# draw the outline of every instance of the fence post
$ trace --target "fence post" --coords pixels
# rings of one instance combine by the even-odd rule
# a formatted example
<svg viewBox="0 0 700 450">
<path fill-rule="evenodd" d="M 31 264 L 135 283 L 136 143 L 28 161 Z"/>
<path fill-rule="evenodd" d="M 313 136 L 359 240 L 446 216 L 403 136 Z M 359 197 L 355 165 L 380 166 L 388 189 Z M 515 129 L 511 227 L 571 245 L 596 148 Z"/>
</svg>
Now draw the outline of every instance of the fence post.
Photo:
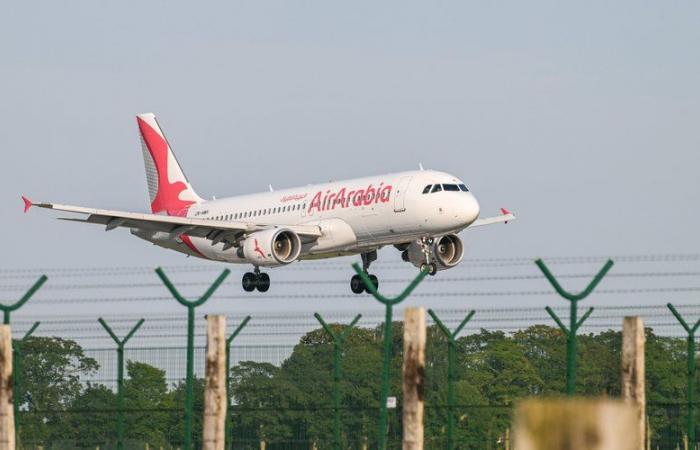
<svg viewBox="0 0 700 450">
<path fill-rule="evenodd" d="M 332 338 L 334 350 L 333 353 L 333 393 L 334 415 L 334 450 L 341 450 L 341 414 L 340 410 L 341 406 L 340 386 L 341 376 L 341 359 L 342 345 L 345 338 L 362 316 L 359 313 L 344 330 L 338 333 L 334 332 L 332 328 L 328 325 L 317 312 L 314 315 L 326 332 Z"/>
<path fill-rule="evenodd" d="M 40 324 L 37 320 L 21 339 L 13 342 L 14 346 L 13 353 L 13 369 L 14 373 L 13 380 L 13 395 L 18 397 L 13 401 L 14 405 L 14 418 L 16 434 L 21 445 L 21 440 L 19 422 L 19 407 L 22 400 L 21 396 L 22 362 L 22 347 L 26 340 L 30 337 Z"/>
<path fill-rule="evenodd" d="M 525 401 L 518 406 L 515 413 L 515 449 L 522 450 L 637 450 L 637 420 L 635 408 L 621 401 L 602 399 L 533 399 Z"/>
<path fill-rule="evenodd" d="M 13 397 L 13 389 L 12 382 L 13 374 L 12 341 L 11 330 L 9 325 L 1 325 L 0 328 L 0 450 L 15 450 L 15 437 Z"/>
<path fill-rule="evenodd" d="M 645 333 L 642 318 L 636 317 L 625 317 L 623 321 L 622 344 L 621 383 L 621 391 L 623 400 L 637 408 L 637 426 L 639 435 L 638 450 L 645 450 L 645 422 L 646 418 L 645 403 Z"/>
<path fill-rule="evenodd" d="M 0 304 L 0 308 L 3 312 L 3 324 L 10 325 L 10 314 L 18 309 L 24 305 L 38 290 L 48 279 L 46 275 L 42 275 L 27 292 L 22 296 L 20 300 L 11 305 Z"/>
<path fill-rule="evenodd" d="M 667 306 L 688 334 L 687 339 L 687 398 L 688 406 L 687 429 L 687 435 L 690 447 L 695 448 L 696 441 L 695 418 L 695 388 L 696 366 L 696 352 L 695 333 L 700 325 L 700 318 L 691 328 L 672 304 L 668 302 Z"/>
<path fill-rule="evenodd" d="M 227 444 L 227 448 L 232 448 L 231 435 L 231 430 L 233 415 L 231 400 L 230 383 L 230 373 L 231 369 L 230 364 L 230 360 L 231 346 L 233 341 L 252 318 L 248 314 L 230 336 L 226 340 L 226 392 L 227 412 L 227 416 L 225 428 L 225 441 Z"/>
<path fill-rule="evenodd" d="M 399 303 L 409 296 L 410 294 L 427 275 L 429 271 L 421 271 L 417 277 L 407 286 L 401 294 L 393 298 L 387 298 L 379 293 L 367 275 L 362 269 L 359 264 L 354 263 L 353 268 L 361 279 L 366 289 L 376 300 L 385 305 L 384 343 L 383 346 L 383 359 L 380 392 L 380 410 L 378 432 L 378 439 L 377 448 L 380 450 L 386 450 L 387 427 L 388 421 L 387 400 L 389 388 L 390 364 L 392 342 L 392 328 L 393 306 Z"/>
<path fill-rule="evenodd" d="M 447 450 L 454 450 L 455 446 L 454 439 L 454 410 L 455 398 L 454 385 L 456 380 L 455 369 L 456 347 L 456 339 L 463 328 L 475 314 L 474 310 L 470 311 L 455 330 L 451 333 L 431 308 L 428 312 L 440 330 L 448 340 L 448 395 L 447 399 L 448 403 L 448 422 L 447 427 L 448 443 Z"/>
<path fill-rule="evenodd" d="M 124 395 L 123 391 L 124 381 L 124 349 L 125 345 L 139 328 L 140 328 L 146 319 L 141 318 L 136 324 L 122 340 L 120 340 L 106 322 L 102 318 L 98 318 L 98 321 L 117 344 L 117 450 L 124 450 Z"/>
<path fill-rule="evenodd" d="M 424 438 L 423 418 L 424 414 L 425 370 L 426 321 L 424 308 L 407 308 L 404 312 L 404 323 L 403 346 L 404 353 L 403 376 L 403 450 L 423 450 Z"/>
<path fill-rule="evenodd" d="M 225 443 L 225 427 L 227 407 L 226 392 L 226 318 L 222 315 L 209 315 L 207 319 L 207 335 L 204 404 L 203 431 L 203 450 L 223 450 Z"/>
<path fill-rule="evenodd" d="M 187 336 L 187 360 L 185 409 L 184 432 L 183 446 L 184 450 L 191 450 L 193 419 L 193 395 L 194 361 L 194 319 L 195 309 L 205 303 L 223 282 L 230 273 L 230 269 L 225 269 L 203 295 L 197 301 L 189 301 L 182 296 L 168 278 L 162 268 L 158 267 L 155 271 L 171 294 L 179 303 L 187 308 L 188 313 Z"/>
<path fill-rule="evenodd" d="M 567 371 L 566 392 L 568 396 L 573 396 L 575 392 L 576 374 L 577 332 L 580 327 L 593 311 L 592 307 L 577 321 L 577 315 L 578 301 L 585 299 L 594 289 L 600 282 L 614 264 L 610 258 L 585 289 L 581 292 L 577 294 L 573 294 L 564 290 L 549 270 L 541 259 L 537 259 L 535 263 L 559 295 L 570 302 L 570 324 L 568 329 L 555 313 L 548 305 L 545 309 L 554 320 L 564 333 L 567 339 Z"/>
<path fill-rule="evenodd" d="M 19 309 L 37 292 L 48 279 L 47 275 L 41 275 L 39 278 L 19 300 L 10 305 L 0 304 L 0 309 L 3 313 L 3 325 L 10 325 L 11 313 Z M 13 381 L 14 394 L 20 394 L 19 385 L 21 362 L 15 358 L 14 362 L 15 378 Z M 15 428 L 18 432 L 18 409 L 21 398 L 17 397 L 12 399 L 14 406 L 14 420 Z M 39 324 L 37 321 L 25 335 L 22 341 L 31 335 Z M 16 347 L 12 349 L 14 358 L 20 357 L 21 350 Z M 19 342 L 15 343 L 13 341 L 13 345 L 21 345 Z"/>
</svg>

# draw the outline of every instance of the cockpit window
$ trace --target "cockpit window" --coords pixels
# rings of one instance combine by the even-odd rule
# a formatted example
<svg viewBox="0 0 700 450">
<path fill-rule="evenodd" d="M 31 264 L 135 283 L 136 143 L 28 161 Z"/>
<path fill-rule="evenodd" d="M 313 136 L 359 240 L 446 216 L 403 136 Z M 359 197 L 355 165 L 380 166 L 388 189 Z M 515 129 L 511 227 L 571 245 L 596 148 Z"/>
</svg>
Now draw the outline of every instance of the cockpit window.
<svg viewBox="0 0 700 450">
<path fill-rule="evenodd" d="M 442 188 L 440 184 L 435 184 L 432 189 L 431 192 L 432 193 L 438 192 L 442 191 Z"/>
<path fill-rule="evenodd" d="M 429 193 L 432 186 L 433 185 L 427 185 L 424 189 L 422 193 L 425 194 Z"/>
<path fill-rule="evenodd" d="M 469 192 L 469 190 L 466 186 L 465 184 L 460 184 L 459 187 L 461 191 L 465 192 Z"/>
<path fill-rule="evenodd" d="M 460 190 L 459 186 L 456 184 L 443 184 L 443 189 L 446 191 L 459 192 Z"/>
</svg>

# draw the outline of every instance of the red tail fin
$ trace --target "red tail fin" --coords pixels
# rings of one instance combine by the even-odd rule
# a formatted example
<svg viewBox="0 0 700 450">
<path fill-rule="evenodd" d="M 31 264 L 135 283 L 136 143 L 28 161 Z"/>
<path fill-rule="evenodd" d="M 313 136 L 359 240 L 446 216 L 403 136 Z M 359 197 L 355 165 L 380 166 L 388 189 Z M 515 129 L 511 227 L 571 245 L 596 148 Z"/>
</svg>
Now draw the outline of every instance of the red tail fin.
<svg viewBox="0 0 700 450">
<path fill-rule="evenodd" d="M 164 212 L 170 215 L 185 216 L 190 205 L 203 201 L 195 192 L 186 177 L 168 143 L 153 113 L 147 113 L 137 115 L 137 121 L 141 137 L 152 213 L 159 213 Z"/>
</svg>

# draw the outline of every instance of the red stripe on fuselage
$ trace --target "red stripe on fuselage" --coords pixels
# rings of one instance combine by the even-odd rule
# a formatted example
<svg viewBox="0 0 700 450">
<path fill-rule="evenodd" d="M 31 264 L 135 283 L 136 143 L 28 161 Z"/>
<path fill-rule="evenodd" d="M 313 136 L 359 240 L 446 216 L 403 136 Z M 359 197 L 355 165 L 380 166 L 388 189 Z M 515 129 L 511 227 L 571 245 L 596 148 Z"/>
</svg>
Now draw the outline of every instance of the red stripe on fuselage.
<svg viewBox="0 0 700 450">
<path fill-rule="evenodd" d="M 182 241 L 186 246 L 200 257 L 208 259 L 208 258 L 201 253 L 194 245 L 190 237 L 184 234 L 179 236 Z"/>
</svg>

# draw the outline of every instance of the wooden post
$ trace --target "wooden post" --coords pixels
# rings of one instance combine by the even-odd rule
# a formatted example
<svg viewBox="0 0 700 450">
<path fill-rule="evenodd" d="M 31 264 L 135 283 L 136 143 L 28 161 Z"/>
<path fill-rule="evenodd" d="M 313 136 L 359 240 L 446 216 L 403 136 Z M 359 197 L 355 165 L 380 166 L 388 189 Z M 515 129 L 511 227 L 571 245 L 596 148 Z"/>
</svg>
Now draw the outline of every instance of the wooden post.
<svg viewBox="0 0 700 450">
<path fill-rule="evenodd" d="M 207 319 L 207 336 L 204 405 L 203 432 L 203 450 L 224 450 L 225 444 L 225 424 L 227 403 L 226 398 L 226 317 L 221 315 L 209 315 Z"/>
<path fill-rule="evenodd" d="M 404 315 L 404 332 L 403 341 L 404 351 L 403 374 L 403 450 L 422 450 L 424 441 L 423 417 L 424 409 L 425 367 L 426 325 L 425 308 L 406 308 Z"/>
<path fill-rule="evenodd" d="M 526 400 L 517 407 L 515 417 L 515 449 L 522 450 L 638 450 L 638 443 L 637 408 L 620 401 L 601 399 L 579 399 L 575 399 Z"/>
<path fill-rule="evenodd" d="M 13 375 L 12 352 L 12 343 L 11 330 L 9 325 L 0 325 L 0 450 L 15 450 L 15 444 L 14 412 L 13 403 Z"/>
<path fill-rule="evenodd" d="M 623 400 L 637 408 L 637 421 L 638 435 L 641 437 L 636 448 L 640 450 L 645 450 L 646 423 L 645 402 L 645 333 L 642 318 L 628 316 L 623 319 L 622 346 L 621 379 L 621 393 Z"/>
</svg>

